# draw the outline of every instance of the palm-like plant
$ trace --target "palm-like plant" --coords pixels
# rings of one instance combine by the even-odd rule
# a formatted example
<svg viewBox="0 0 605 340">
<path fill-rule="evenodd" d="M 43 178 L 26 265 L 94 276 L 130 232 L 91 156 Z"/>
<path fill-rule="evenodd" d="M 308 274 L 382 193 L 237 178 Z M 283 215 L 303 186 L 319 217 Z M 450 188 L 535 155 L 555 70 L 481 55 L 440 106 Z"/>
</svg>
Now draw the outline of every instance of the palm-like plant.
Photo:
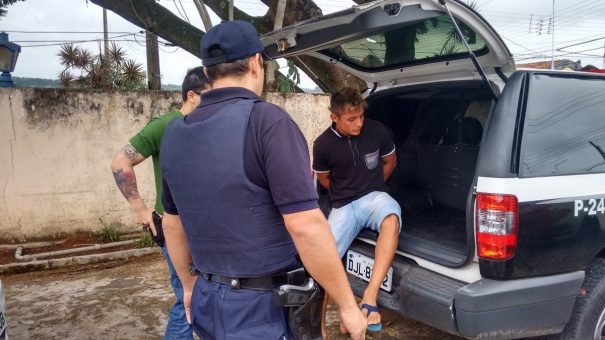
<svg viewBox="0 0 605 340">
<path fill-rule="evenodd" d="M 120 65 L 125 59 L 126 61 L 126 52 L 114 42 L 112 42 L 109 47 L 108 49 L 108 53 L 107 58 L 109 62 L 115 64 Z"/>
<path fill-rule="evenodd" d="M 59 73 L 59 82 L 62 87 L 67 88 L 71 88 L 75 86 L 75 82 L 76 78 L 69 70 L 65 69 Z"/>
<path fill-rule="evenodd" d="M 145 78 L 145 73 L 141 64 L 131 59 L 129 59 L 121 63 L 119 67 L 120 72 L 114 80 L 115 82 L 120 88 L 130 90 L 140 90 L 144 88 L 144 84 L 142 84 L 140 80 Z"/>
<path fill-rule="evenodd" d="M 78 47 L 74 47 L 74 45 L 72 44 L 67 44 L 65 45 L 61 45 L 60 48 L 58 55 L 60 57 L 60 61 L 62 65 L 64 65 L 66 69 L 74 65 L 74 62 L 77 58 L 80 52 Z"/>
<path fill-rule="evenodd" d="M 145 89 L 145 73 L 141 64 L 126 58 L 125 50 L 113 43 L 109 47 L 107 55 L 95 55 L 86 49 L 71 45 L 62 45 L 58 54 L 61 63 L 65 68 L 59 74 L 59 79 L 61 86 L 66 87 L 105 89 L 140 90 Z M 75 76 L 73 71 L 80 74 Z"/>
</svg>

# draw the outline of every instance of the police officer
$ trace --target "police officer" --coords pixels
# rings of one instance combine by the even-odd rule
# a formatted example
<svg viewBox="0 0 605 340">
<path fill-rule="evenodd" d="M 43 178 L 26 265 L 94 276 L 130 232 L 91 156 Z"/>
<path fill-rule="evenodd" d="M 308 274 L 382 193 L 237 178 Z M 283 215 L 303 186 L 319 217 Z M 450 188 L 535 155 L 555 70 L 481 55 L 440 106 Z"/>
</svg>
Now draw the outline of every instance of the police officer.
<svg viewBox="0 0 605 340">
<path fill-rule="evenodd" d="M 163 175 L 164 227 L 169 254 L 183 283 L 186 309 L 194 330 L 202 339 L 291 339 L 292 335 L 288 326 L 286 309 L 275 304 L 272 289 L 285 283 L 283 274 L 300 266 L 297 253 L 306 269 L 325 289 L 337 304 L 342 330 L 349 332 L 354 339 L 364 339 L 367 323 L 356 303 L 341 263 L 327 222 L 318 207 L 317 196 L 309 172 L 309 154 L 304 137 L 295 123 L 284 110 L 261 99 L 264 76 L 262 46 L 255 28 L 249 22 L 229 21 L 215 26 L 204 35 L 201 42 L 201 58 L 213 89 L 205 94 L 203 103 L 187 117 L 176 120 L 168 127 L 161 148 L 161 164 Z M 200 272 L 200 276 L 190 276 L 188 266 L 191 261 Z"/>
</svg>

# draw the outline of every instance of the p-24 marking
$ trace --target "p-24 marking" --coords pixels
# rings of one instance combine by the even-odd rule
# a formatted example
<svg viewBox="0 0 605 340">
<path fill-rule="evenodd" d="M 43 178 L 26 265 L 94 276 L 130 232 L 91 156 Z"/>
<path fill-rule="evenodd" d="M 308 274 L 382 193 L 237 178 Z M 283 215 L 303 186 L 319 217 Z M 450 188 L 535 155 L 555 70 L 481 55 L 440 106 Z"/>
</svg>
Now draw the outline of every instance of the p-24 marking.
<svg viewBox="0 0 605 340">
<path fill-rule="evenodd" d="M 597 199 L 579 200 L 574 200 L 574 216 L 576 217 L 583 213 L 585 213 L 590 216 L 600 214 L 605 214 L 605 198 L 595 198 Z"/>
</svg>

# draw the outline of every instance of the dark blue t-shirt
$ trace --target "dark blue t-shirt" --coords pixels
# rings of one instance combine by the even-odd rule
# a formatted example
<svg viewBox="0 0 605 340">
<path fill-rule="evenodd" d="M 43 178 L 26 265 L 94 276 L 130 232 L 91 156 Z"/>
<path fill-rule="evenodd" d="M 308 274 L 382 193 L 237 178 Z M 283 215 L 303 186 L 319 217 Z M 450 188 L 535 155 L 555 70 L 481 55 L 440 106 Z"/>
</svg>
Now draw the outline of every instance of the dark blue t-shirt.
<svg viewBox="0 0 605 340">
<path fill-rule="evenodd" d="M 310 165 L 309 154 L 305 138 L 296 124 L 285 110 L 273 104 L 265 102 L 255 94 L 246 88 L 217 88 L 203 94 L 202 103 L 198 108 L 183 118 L 187 122 L 198 122 L 203 121 L 211 117 L 227 105 L 242 99 L 254 99 L 258 100 L 253 106 L 245 138 L 244 163 L 246 174 L 253 183 L 263 188 L 270 190 L 274 203 L 282 214 L 293 213 L 318 208 L 317 195 L 310 172 Z M 170 189 L 164 179 L 163 184 L 162 199 L 165 211 L 170 214 L 178 215 L 178 210 L 173 201 Z M 215 147 L 220 148 L 220 144 Z"/>
<path fill-rule="evenodd" d="M 339 208 L 373 191 L 386 191 L 381 158 L 391 154 L 396 150 L 388 131 L 382 123 L 369 119 L 365 119 L 364 124 L 358 136 L 343 136 L 336 131 L 334 124 L 326 130 L 315 140 L 313 148 L 313 170 L 319 173 L 330 173 L 330 199 L 333 208 Z"/>
</svg>

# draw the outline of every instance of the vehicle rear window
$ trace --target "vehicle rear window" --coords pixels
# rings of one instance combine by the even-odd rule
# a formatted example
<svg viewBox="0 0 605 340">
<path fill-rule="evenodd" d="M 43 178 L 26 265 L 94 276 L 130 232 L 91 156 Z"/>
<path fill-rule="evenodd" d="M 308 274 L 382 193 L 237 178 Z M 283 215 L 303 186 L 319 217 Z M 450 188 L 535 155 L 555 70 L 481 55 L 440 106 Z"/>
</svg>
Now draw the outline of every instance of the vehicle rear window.
<svg viewBox="0 0 605 340">
<path fill-rule="evenodd" d="M 321 52 L 333 58 L 338 59 L 346 64 L 359 69 L 386 69 L 427 62 L 433 62 L 441 59 L 448 60 L 468 57 L 468 51 L 456 31 L 448 15 L 443 15 L 392 30 L 372 35 L 327 49 Z M 463 23 L 458 23 L 471 49 L 478 55 L 487 53 L 487 46 L 480 36 Z"/>
<path fill-rule="evenodd" d="M 605 172 L 605 78 L 587 77 L 580 79 L 575 79 L 570 76 L 560 76 L 540 74 L 531 74 L 530 78 L 523 136 L 521 160 L 521 176 L 528 177 L 550 175 L 562 175 Z"/>
</svg>

